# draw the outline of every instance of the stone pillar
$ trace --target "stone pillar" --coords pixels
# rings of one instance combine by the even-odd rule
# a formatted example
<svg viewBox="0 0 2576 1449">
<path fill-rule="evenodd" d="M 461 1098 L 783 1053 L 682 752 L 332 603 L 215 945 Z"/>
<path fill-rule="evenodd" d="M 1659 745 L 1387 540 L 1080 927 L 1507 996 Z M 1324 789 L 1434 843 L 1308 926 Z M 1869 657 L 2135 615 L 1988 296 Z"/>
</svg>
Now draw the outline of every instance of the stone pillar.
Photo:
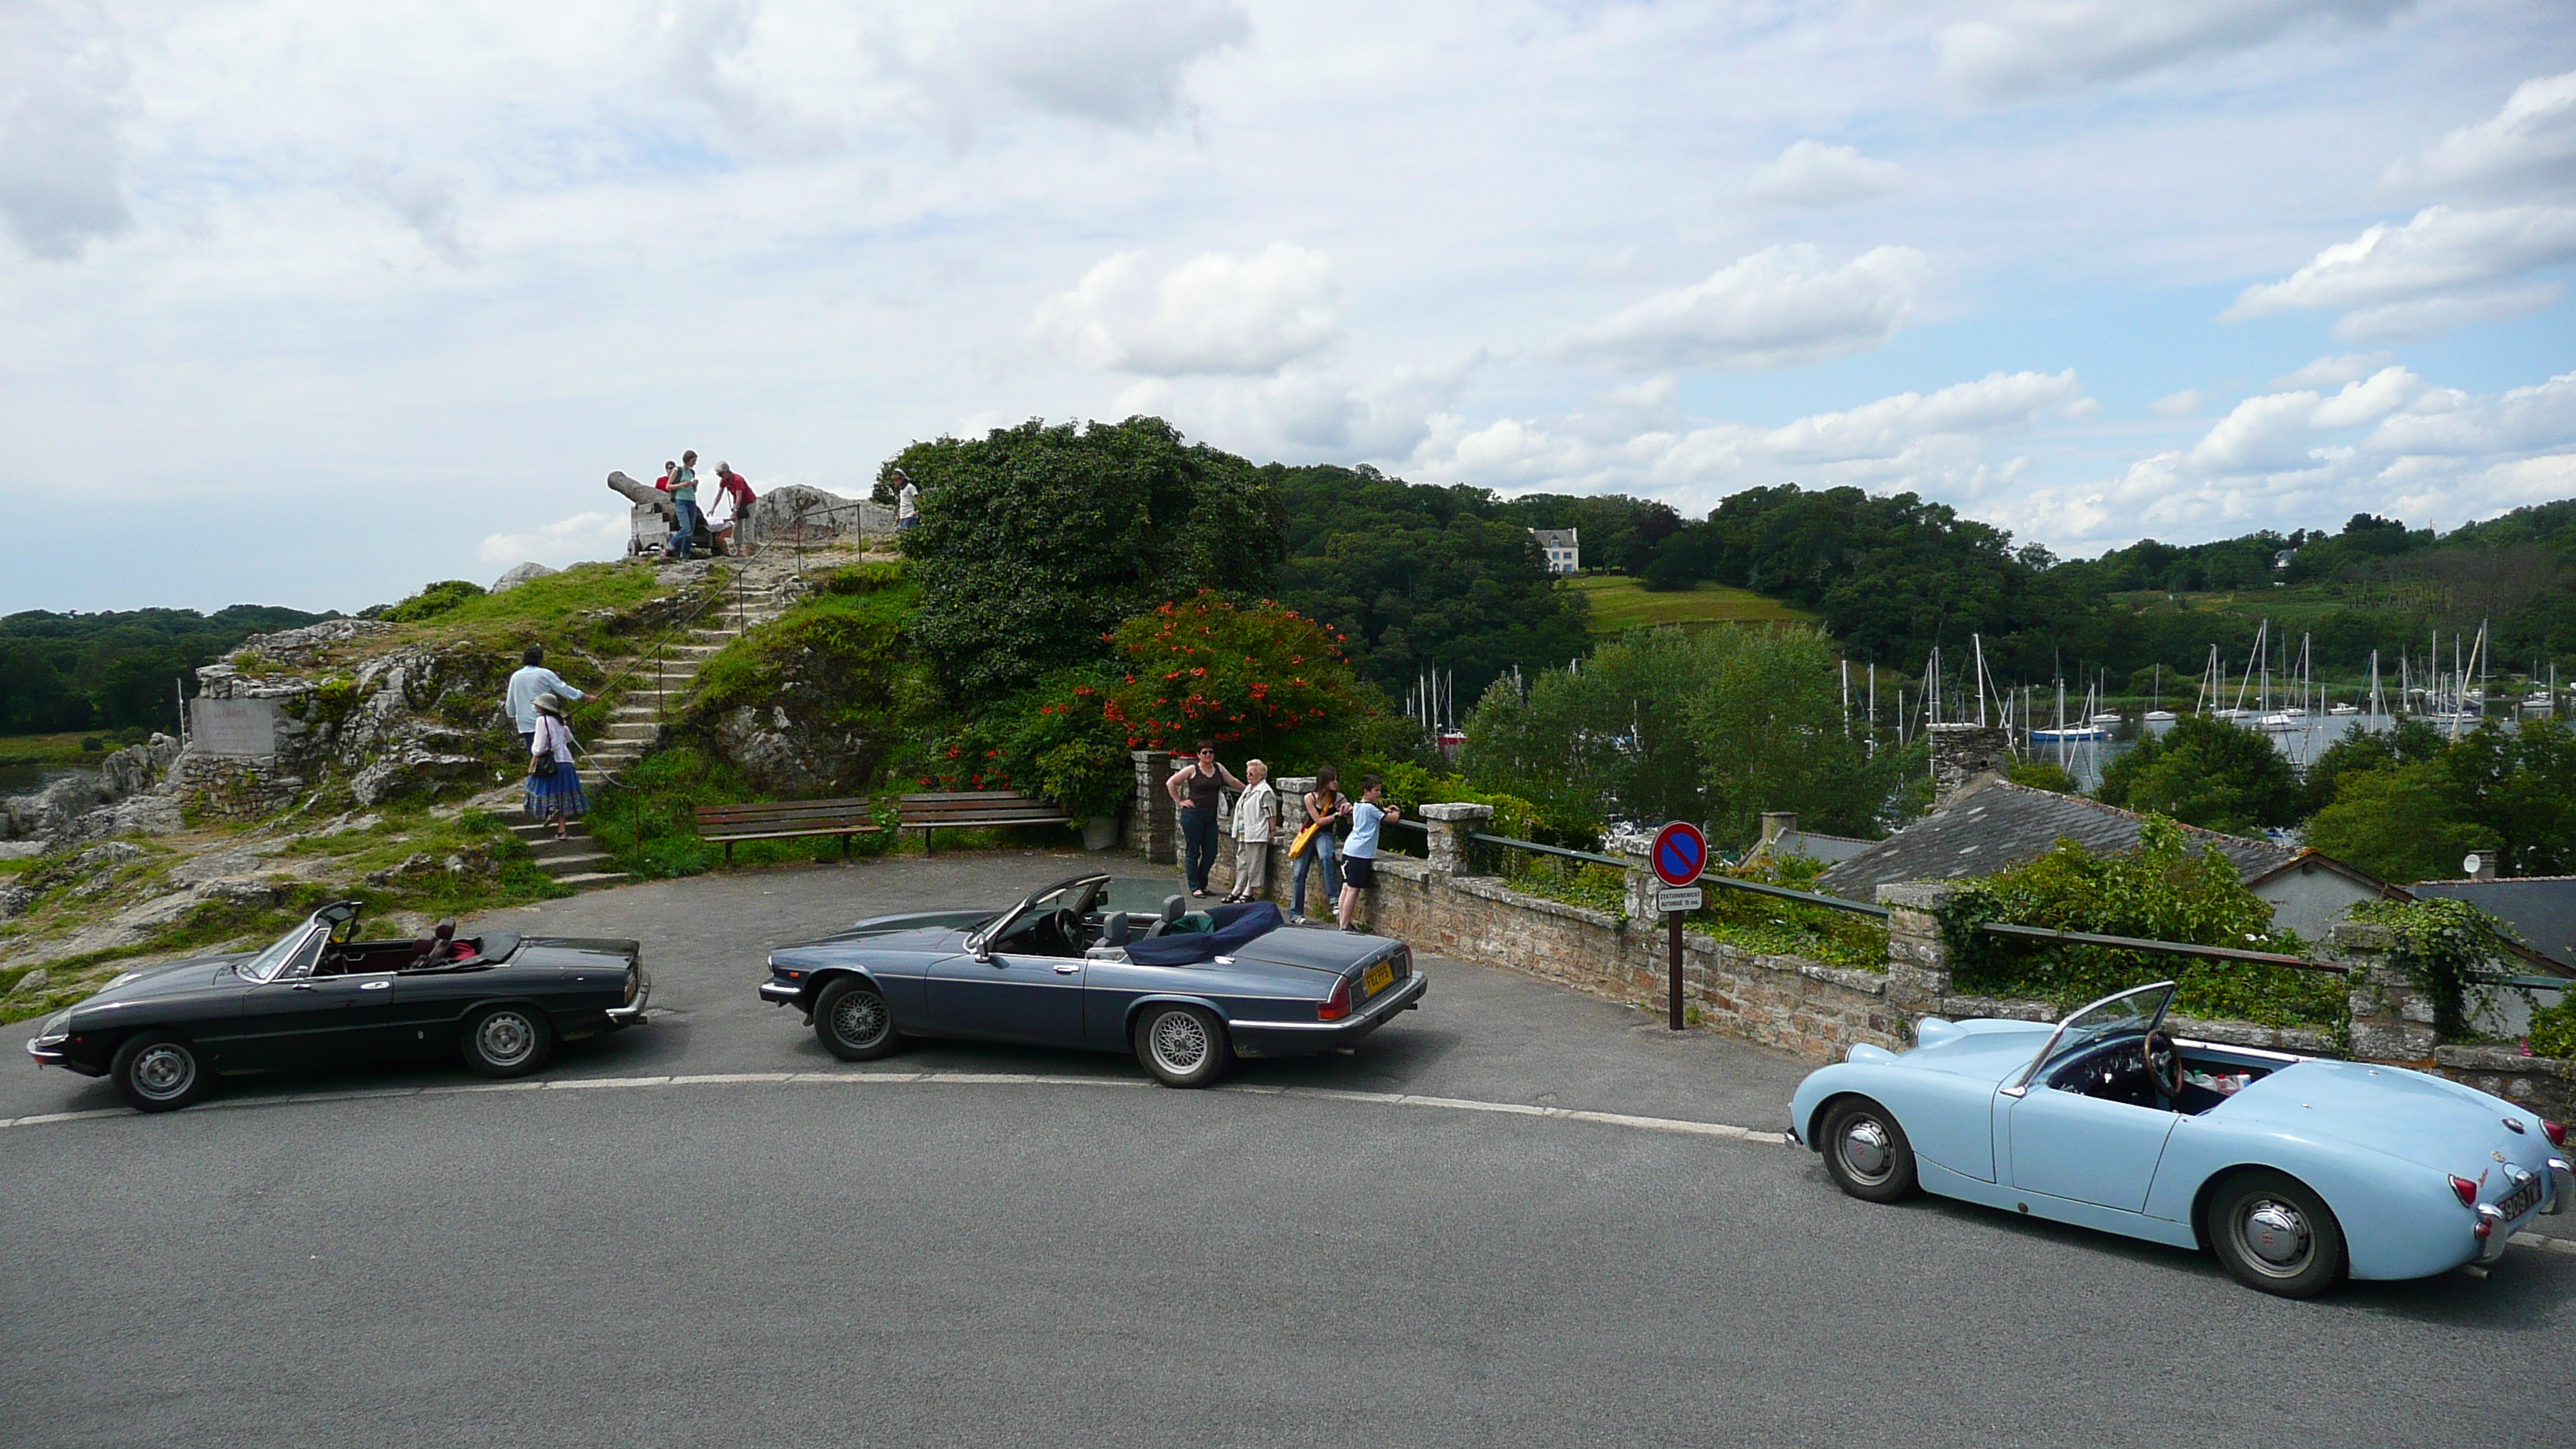
<svg viewBox="0 0 2576 1449">
<path fill-rule="evenodd" d="M 1314 789 L 1315 776 L 1273 776 L 1271 782 L 1278 796 L 1278 833 L 1273 839 L 1281 843 L 1292 842 L 1308 821 L 1303 798 Z"/>
<path fill-rule="evenodd" d="M 1492 817 L 1495 808 L 1489 805 L 1466 803 L 1433 803 L 1420 806 L 1419 813 L 1426 826 L 1429 868 L 1434 877 L 1449 877 L 1473 874 L 1470 864 L 1474 856 L 1468 836 Z"/>
<path fill-rule="evenodd" d="M 2002 775 L 2008 771 L 2011 761 L 2009 735 L 1999 727 L 1960 723 L 1935 723 L 1928 728 L 1936 802 L 1945 801 L 1965 785 L 1983 775 Z"/>
<path fill-rule="evenodd" d="M 1877 903 L 1890 909 L 1885 1000 L 1910 1021 L 1923 1015 L 1938 1013 L 1953 984 L 1949 948 L 1938 914 L 1955 898 L 1958 887 L 1947 882 L 1913 882 L 1878 886 Z"/>
<path fill-rule="evenodd" d="M 2438 1045 L 2434 1004 L 2393 961 L 2394 937 L 2385 926 L 2347 922 L 2330 928 L 2331 958 L 2348 965 L 2350 1052 L 2357 1059 L 2421 1066 L 2430 1065 Z"/>
<path fill-rule="evenodd" d="M 1132 752 L 1136 782 L 1136 810 L 1130 841 L 1140 847 L 1149 863 L 1171 865 L 1179 863 L 1176 810 L 1165 785 L 1172 772 L 1170 751 L 1140 749 Z"/>
<path fill-rule="evenodd" d="M 1780 837 L 1795 830 L 1797 817 L 1794 812 L 1779 812 L 1767 811 L 1760 814 L 1761 830 L 1760 844 L 1766 850 L 1774 846 Z"/>
</svg>

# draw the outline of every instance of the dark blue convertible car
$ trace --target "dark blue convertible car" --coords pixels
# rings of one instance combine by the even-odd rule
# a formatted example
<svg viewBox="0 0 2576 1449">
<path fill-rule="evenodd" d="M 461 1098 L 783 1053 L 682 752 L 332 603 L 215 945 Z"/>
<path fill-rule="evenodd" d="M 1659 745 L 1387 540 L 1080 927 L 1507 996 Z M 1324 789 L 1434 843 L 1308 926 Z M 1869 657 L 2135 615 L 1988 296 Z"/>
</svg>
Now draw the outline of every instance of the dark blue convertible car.
<svg viewBox="0 0 2576 1449">
<path fill-rule="evenodd" d="M 773 951 L 762 999 L 799 1008 L 827 1051 L 853 1062 L 886 1056 L 907 1036 L 949 1037 L 1127 1052 L 1167 1085 L 1195 1088 L 1216 1080 L 1234 1059 L 1310 1055 L 1350 1045 L 1421 1001 L 1427 985 L 1402 941 L 1369 935 L 1284 927 L 1275 905 L 1256 903 L 1193 913 L 1166 883 L 1086 874 L 1050 885 L 1002 909 L 940 911 L 873 918 L 826 939 Z"/>
</svg>

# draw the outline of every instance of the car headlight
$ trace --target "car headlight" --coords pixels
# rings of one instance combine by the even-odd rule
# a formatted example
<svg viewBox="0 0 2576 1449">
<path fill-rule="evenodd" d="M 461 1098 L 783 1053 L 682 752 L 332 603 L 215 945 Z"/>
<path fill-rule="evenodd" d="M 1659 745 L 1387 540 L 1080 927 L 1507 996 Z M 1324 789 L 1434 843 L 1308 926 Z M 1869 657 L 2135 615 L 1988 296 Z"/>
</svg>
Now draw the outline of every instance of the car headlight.
<svg viewBox="0 0 2576 1449">
<path fill-rule="evenodd" d="M 72 1011 L 67 1009 L 47 1020 L 40 1029 L 36 1040 L 41 1043 L 50 1044 L 68 1039 Z"/>
</svg>

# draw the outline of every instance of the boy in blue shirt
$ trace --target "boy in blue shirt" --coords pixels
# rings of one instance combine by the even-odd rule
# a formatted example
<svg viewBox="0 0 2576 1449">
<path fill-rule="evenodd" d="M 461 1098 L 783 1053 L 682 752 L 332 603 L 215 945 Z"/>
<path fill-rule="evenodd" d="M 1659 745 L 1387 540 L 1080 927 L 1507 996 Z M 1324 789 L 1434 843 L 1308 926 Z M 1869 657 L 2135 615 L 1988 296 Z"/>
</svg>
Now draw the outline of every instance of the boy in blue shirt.
<svg viewBox="0 0 2576 1449">
<path fill-rule="evenodd" d="M 1382 775 L 1368 774 L 1360 781 L 1360 800 L 1353 813 L 1353 826 L 1341 849 L 1343 884 L 1336 912 L 1341 931 L 1362 933 L 1362 928 L 1353 922 L 1364 891 L 1375 886 L 1374 862 L 1378 852 L 1380 831 L 1384 822 L 1400 819 L 1400 810 L 1383 805 L 1384 785 Z"/>
</svg>

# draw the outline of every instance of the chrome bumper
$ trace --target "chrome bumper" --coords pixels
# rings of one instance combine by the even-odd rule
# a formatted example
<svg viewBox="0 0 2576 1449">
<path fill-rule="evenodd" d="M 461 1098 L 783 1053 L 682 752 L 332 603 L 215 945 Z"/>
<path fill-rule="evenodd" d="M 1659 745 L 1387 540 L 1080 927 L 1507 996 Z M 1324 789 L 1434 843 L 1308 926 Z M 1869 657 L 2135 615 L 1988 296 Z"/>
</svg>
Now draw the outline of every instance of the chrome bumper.
<svg viewBox="0 0 2576 1449">
<path fill-rule="evenodd" d="M 2545 1164 L 2550 1180 L 2550 1193 L 2547 1201 L 2541 1209 L 2543 1215 L 2563 1214 L 2569 1211 L 2572 1197 L 2576 1197 L 2576 1171 L 2564 1158 L 2552 1157 Z"/>
<path fill-rule="evenodd" d="M 796 1004 L 801 998 L 803 990 L 802 983 L 788 982 L 772 979 L 761 982 L 757 991 L 762 1000 L 774 1005 Z"/>
<path fill-rule="evenodd" d="M 631 1003 L 607 1010 L 605 1016 L 613 1028 L 620 1028 L 643 1023 L 646 1019 L 646 1012 L 653 984 L 649 976 L 642 976 L 635 999 Z"/>
</svg>

